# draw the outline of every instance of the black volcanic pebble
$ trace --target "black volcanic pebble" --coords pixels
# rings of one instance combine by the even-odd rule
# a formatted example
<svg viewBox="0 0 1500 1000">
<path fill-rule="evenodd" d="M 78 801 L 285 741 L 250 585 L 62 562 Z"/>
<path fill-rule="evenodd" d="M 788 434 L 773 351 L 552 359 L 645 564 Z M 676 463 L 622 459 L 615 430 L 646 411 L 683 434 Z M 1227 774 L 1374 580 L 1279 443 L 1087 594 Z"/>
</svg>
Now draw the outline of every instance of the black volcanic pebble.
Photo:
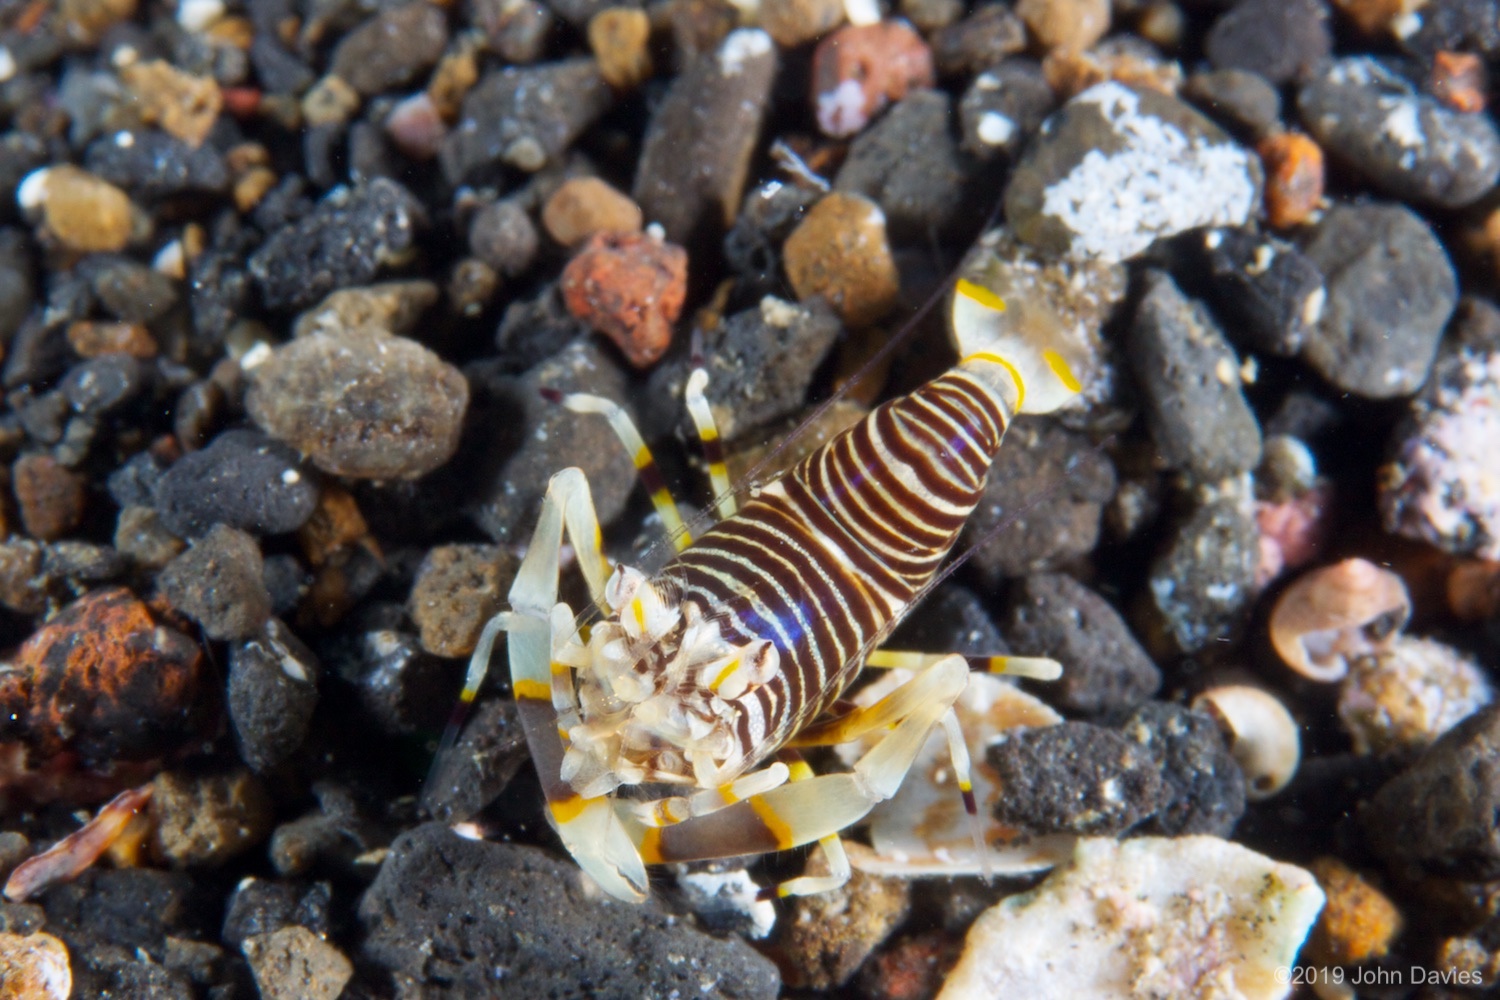
<svg viewBox="0 0 1500 1000">
<path fill-rule="evenodd" d="M 1412 19 L 1414 30 L 1393 33 L 1397 42 L 1406 52 L 1425 60 L 1430 60 L 1439 52 L 1475 52 L 1489 59 L 1500 53 L 1500 4 L 1493 0 L 1426 0 L 1419 9 L 1419 15 Z"/>
<path fill-rule="evenodd" d="M 1168 545 L 1151 566 L 1148 587 L 1167 634 L 1183 653 L 1196 652 L 1215 642 L 1233 639 L 1243 626 L 1243 611 L 1254 597 L 1255 569 L 1259 559 L 1258 532 L 1253 516 L 1236 500 L 1218 500 L 1200 506 L 1178 525 Z"/>
<path fill-rule="evenodd" d="M 569 59 L 532 67 L 510 66 L 490 71 L 464 96 L 460 117 L 443 142 L 438 158 L 446 178 L 453 184 L 474 183 L 492 175 L 502 163 L 531 173 L 557 161 L 574 140 L 615 102 L 593 59 Z"/>
<path fill-rule="evenodd" d="M 267 773 L 289 758 L 300 747 L 307 734 L 318 699 L 318 681 L 321 669 L 315 656 L 282 622 L 271 618 L 260 634 L 232 646 L 229 655 L 227 706 L 242 759 L 256 772 Z"/>
<path fill-rule="evenodd" d="M 1334 207 L 1314 228 L 1303 252 L 1325 275 L 1327 295 L 1318 320 L 1309 328 L 1301 355 L 1315 371 L 1338 388 L 1374 400 L 1410 394 L 1426 382 L 1442 333 L 1457 304 L 1457 276 L 1445 250 L 1428 224 L 1406 207 L 1385 202 Z"/>
<path fill-rule="evenodd" d="M 381 178 L 354 189 L 336 188 L 304 219 L 275 233 L 249 258 L 249 270 L 259 286 L 266 306 L 272 309 L 300 309 L 314 304 L 336 289 L 369 283 L 388 260 L 411 248 L 425 214 L 415 197 L 395 181 Z"/>
<path fill-rule="evenodd" d="M 1213 119 L 1231 130 L 1242 132 L 1253 138 L 1258 138 L 1280 127 L 1282 104 L 1280 95 L 1275 87 L 1260 74 L 1241 69 L 1225 69 L 1196 73 L 1189 77 L 1182 93 Z"/>
<path fill-rule="evenodd" d="M 1500 131 L 1487 115 L 1460 112 L 1425 94 L 1392 64 L 1364 56 L 1337 60 L 1301 87 L 1297 98 L 1298 114 L 1308 131 L 1335 161 L 1345 164 L 1390 195 L 1441 208 L 1457 208 L 1473 203 L 1489 191 L 1500 176 Z"/>
<path fill-rule="evenodd" d="M 717 242 L 742 198 L 747 170 L 765 116 L 778 63 L 778 52 L 768 36 L 757 29 L 746 29 L 727 36 L 716 51 L 700 55 L 673 81 L 651 120 L 645 135 L 632 194 L 647 219 L 661 223 L 669 240 L 683 244 L 705 234 Z"/>
<path fill-rule="evenodd" d="M 834 182 L 834 190 L 861 194 L 877 202 L 885 216 L 888 232 L 894 241 L 912 241 L 974 229 L 976 221 L 973 210 L 980 163 L 960 149 L 952 125 L 954 116 L 951 98 L 941 91 L 920 90 L 903 99 L 868 128 L 855 137 Z"/>
<path fill-rule="evenodd" d="M 1087 723 L 1071 721 L 1021 732 L 985 751 L 1001 791 L 993 811 L 997 821 L 1034 834 L 1069 833 L 1088 837 L 1120 834 L 1156 812 L 1167 798 L 1154 754 L 1111 729 Z"/>
<path fill-rule="evenodd" d="M 1038 574 L 1025 577 L 1009 592 L 1002 628 L 1016 654 L 1053 657 L 1063 664 L 1062 679 L 1045 687 L 1048 701 L 1063 710 L 1090 713 L 1129 709 L 1157 691 L 1162 675 L 1118 613 L 1103 597 L 1066 574 Z"/>
<path fill-rule="evenodd" d="M 473 818 L 500 794 L 530 758 L 514 700 L 492 699 L 482 703 L 465 726 L 459 740 L 436 762 L 422 789 L 421 805 L 427 814 L 447 825 Z"/>
<path fill-rule="evenodd" d="M 1205 41 L 1205 53 L 1215 69 L 1236 69 L 1257 72 L 1276 85 L 1306 77 L 1328 59 L 1332 46 L 1328 7 L 1320 0 L 1240 0 L 1214 23 Z"/>
<path fill-rule="evenodd" d="M 134 198 L 148 202 L 186 194 L 223 194 L 230 187 L 230 174 L 220 153 L 209 143 L 195 148 L 182 140 L 161 131 L 146 129 L 135 132 L 121 132 L 101 137 L 90 144 L 85 156 L 85 166 L 93 173 L 127 191 Z"/>
<path fill-rule="evenodd" d="M 1002 153 L 1013 160 L 1054 107 L 1057 99 L 1039 66 L 1030 60 L 1010 59 L 977 75 L 959 102 L 961 146 L 965 152 L 984 161 Z"/>
<path fill-rule="evenodd" d="M 1296 355 L 1304 343 L 1310 326 L 1320 317 L 1326 297 L 1322 273 L 1316 264 L 1291 243 L 1246 229 L 1215 229 L 1186 237 L 1194 256 L 1206 264 L 1211 279 L 1208 288 L 1210 301 L 1224 325 L 1224 332 L 1240 349 L 1284 356 Z"/>
<path fill-rule="evenodd" d="M 979 5 L 967 16 L 938 30 L 932 37 L 933 58 L 937 71 L 944 76 L 965 76 L 975 74 L 1000 64 L 1005 58 L 1025 50 L 1027 46 L 1025 25 L 1008 4 L 985 3 Z"/>
<path fill-rule="evenodd" d="M 1144 826 L 1145 832 L 1167 836 L 1201 834 L 1228 837 L 1244 812 L 1246 803 L 1246 784 L 1242 770 L 1232 756 L 1217 725 L 1211 717 L 1176 704 L 1153 701 L 1139 705 L 1119 727 L 1121 734 L 1149 751 L 1158 762 L 1165 793 L 1163 804 Z"/>
<path fill-rule="evenodd" d="M 1495 821 L 1500 812 L 1500 706 L 1491 706 L 1461 722 L 1421 754 L 1412 766 L 1386 783 L 1360 811 L 1360 822 L 1371 849 L 1394 865 L 1413 865 L 1429 873 L 1469 880 L 1492 880 L 1500 877 L 1500 828 Z"/>
<path fill-rule="evenodd" d="M 651 905 L 637 906 L 600 898 L 581 889 L 579 869 L 535 847 L 465 840 L 435 822 L 399 836 L 358 909 L 366 934 L 360 949 L 361 960 L 391 976 L 425 982 L 433 997 L 480 996 L 494 989 L 493 968 L 507 968 L 506 989 L 517 996 L 574 996 L 585 982 L 591 996 L 632 997 L 700 994 L 703 982 L 714 982 L 713 994 L 731 1000 L 777 997 L 781 981 L 774 965 L 742 941 L 714 939 Z"/>
<path fill-rule="evenodd" d="M 525 539 L 534 525 L 534 513 L 552 475 L 559 470 L 556 455 L 569 454 L 569 463 L 584 469 L 601 523 L 607 524 L 622 512 L 635 480 L 634 466 L 604 419 L 583 419 L 562 406 L 545 400 L 539 390 L 546 388 L 565 393 L 586 392 L 625 402 L 627 385 L 619 364 L 596 342 L 589 340 L 575 342 L 519 377 L 471 368 L 466 370 L 474 395 L 471 404 L 471 424 L 485 428 L 483 438 L 472 443 L 480 458 L 456 458 L 458 465 L 474 464 L 485 478 L 478 488 L 473 515 L 479 525 L 494 541 L 506 543 Z"/>
<path fill-rule="evenodd" d="M 729 316 L 703 340 L 709 382 L 705 395 L 715 410 L 720 435 L 727 443 L 795 413 L 803 406 L 820 366 L 843 330 L 835 313 L 821 299 L 802 304 L 763 300 L 761 304 Z M 646 398 L 651 405 L 642 424 L 664 430 L 678 424 L 685 438 L 694 433 L 682 402 L 691 361 L 681 358 L 659 365 L 651 376 Z"/>
<path fill-rule="evenodd" d="M 981 657 L 1006 654 L 1011 650 L 979 597 L 967 588 L 949 582 L 941 585 L 924 597 L 898 627 L 885 644 L 888 648 L 924 652 L 956 653 L 964 656 Z"/>
<path fill-rule="evenodd" d="M 970 563 L 990 584 L 1005 578 L 1056 568 L 1070 559 L 1092 551 L 1098 539 L 1103 506 L 1113 497 L 1118 482 L 1109 457 L 1083 436 L 1044 418 L 1021 417 L 1011 423 L 1004 446 L 990 470 L 983 497 L 968 522 L 959 544 L 965 548 L 986 539 L 970 558 Z M 989 534 L 1003 524 L 997 535 Z"/>
<path fill-rule="evenodd" d="M 289 924 L 302 926 L 320 935 L 327 935 L 331 929 L 330 909 L 332 890 L 328 882 L 304 883 L 293 880 L 274 880 L 262 878 L 247 878 L 236 887 L 228 902 L 221 932 L 222 942 L 232 948 L 238 948 L 246 938 L 273 932 Z"/>
<path fill-rule="evenodd" d="M 345 35 L 334 50 L 330 69 L 362 95 L 367 97 L 411 82 L 437 62 L 447 44 L 448 28 L 443 11 L 429 3 L 418 1 L 384 11 Z"/>
<path fill-rule="evenodd" d="M 158 581 L 163 593 L 175 608 L 199 623 L 209 637 L 216 639 L 245 639 L 259 632 L 271 614 L 270 598 L 265 586 L 260 548 L 253 535 L 218 523 L 163 569 Z"/>
<path fill-rule="evenodd" d="M 1187 298 L 1165 272 L 1149 272 L 1144 279 L 1144 290 L 1132 323 L 1126 353 L 1144 399 L 1147 422 L 1163 462 L 1201 481 L 1212 482 L 1253 469 L 1260 460 L 1261 438 L 1258 422 L 1244 395 L 1239 372 L 1239 360 L 1205 307 Z"/>
<path fill-rule="evenodd" d="M 258 534 L 279 534 L 297 530 L 311 515 L 319 493 L 317 482 L 303 471 L 296 452 L 255 430 L 232 430 L 219 434 L 206 448 L 183 457 L 159 478 L 150 500 L 168 529 L 183 538 L 195 538 L 220 523 Z M 123 480 L 119 490 L 133 502 L 138 499 Z"/>
</svg>

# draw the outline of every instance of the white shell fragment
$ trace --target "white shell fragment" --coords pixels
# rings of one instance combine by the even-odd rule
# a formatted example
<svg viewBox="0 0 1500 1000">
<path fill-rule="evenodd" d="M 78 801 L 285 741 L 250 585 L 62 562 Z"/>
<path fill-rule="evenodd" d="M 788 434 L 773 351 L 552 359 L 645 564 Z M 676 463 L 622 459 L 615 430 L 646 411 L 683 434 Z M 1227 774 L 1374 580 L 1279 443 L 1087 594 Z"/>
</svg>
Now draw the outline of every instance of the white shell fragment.
<svg viewBox="0 0 1500 1000">
<path fill-rule="evenodd" d="M 1296 580 L 1278 599 L 1270 619 L 1270 639 L 1279 656 L 1294 670 L 1312 680 L 1329 683 L 1341 680 L 1347 672 L 1350 658 L 1384 649 L 1410 617 L 1411 603 L 1405 584 L 1398 575 L 1362 559 L 1355 558 L 1310 571 Z"/>
<path fill-rule="evenodd" d="M 1108 838 L 1081 839 L 1071 863 L 1053 872 L 1036 890 L 1005 899 L 981 915 L 968 934 L 961 960 L 949 975 L 937 1000 L 990 1000 L 997 997 L 1024 997 L 1028 1000 L 1069 1000 L 1073 998 L 1202 997 L 1271 1000 L 1288 994 L 1286 968 L 1291 966 L 1325 899 L 1312 874 L 1212 836 L 1178 838 L 1142 838 L 1120 843 Z"/>
<path fill-rule="evenodd" d="M 1256 687 L 1236 685 L 1215 688 L 1200 694 L 1192 703 L 1192 709 L 1204 711 L 1214 718 L 1228 738 L 1230 752 L 1245 774 L 1247 799 L 1258 800 L 1266 799 L 1283 789 L 1296 772 L 1300 759 L 1300 739 L 1298 725 L 1282 703 L 1270 693 Z"/>
<path fill-rule="evenodd" d="M 970 824 L 952 770 L 947 742 L 940 728 L 933 731 L 895 796 L 877 806 L 870 815 L 870 836 L 875 856 L 851 853 L 851 861 L 862 870 L 878 875 L 910 877 L 983 873 L 984 865 L 976 855 Z M 1066 834 L 1015 841 L 1013 832 L 990 816 L 997 792 L 996 775 L 985 759 L 984 749 L 1010 730 L 1053 725 L 1063 720 L 1054 710 L 1011 683 L 991 675 L 974 673 L 954 707 L 971 756 L 973 786 L 989 850 L 989 869 L 996 874 L 1020 874 L 1048 869 L 1070 857 L 1076 838 Z M 892 668 L 852 697 L 857 704 L 867 707 L 912 677 L 909 671 Z M 871 745 L 868 739 L 837 747 L 840 758 L 850 766 Z"/>
</svg>

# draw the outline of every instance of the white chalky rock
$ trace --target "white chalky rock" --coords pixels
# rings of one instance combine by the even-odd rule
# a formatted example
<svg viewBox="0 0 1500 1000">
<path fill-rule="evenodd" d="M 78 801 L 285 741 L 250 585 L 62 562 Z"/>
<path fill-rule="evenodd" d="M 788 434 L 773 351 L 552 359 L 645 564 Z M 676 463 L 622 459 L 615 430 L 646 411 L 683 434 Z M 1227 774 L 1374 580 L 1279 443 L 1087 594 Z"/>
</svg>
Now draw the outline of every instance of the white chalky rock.
<svg viewBox="0 0 1500 1000">
<path fill-rule="evenodd" d="M 1212 836 L 1178 838 L 1141 838 L 1120 843 L 1106 838 L 1081 839 L 1071 863 L 1054 871 L 1036 890 L 1008 898 L 982 914 L 969 933 L 961 960 L 948 977 L 938 1000 L 987 1000 L 998 997 L 1056 1000 L 1154 997 L 1262 1000 L 1284 997 L 1290 988 L 1276 970 L 1290 968 L 1325 899 L 1312 874 Z"/>
<path fill-rule="evenodd" d="M 1145 250 L 1154 240 L 1206 225 L 1245 225 L 1260 204 L 1261 169 L 1254 153 L 1234 141 L 1211 121 L 1174 97 L 1109 81 L 1083 91 L 1047 120 L 1013 173 L 1005 197 L 1006 219 L 1022 240 L 1046 252 L 1090 259 L 1124 262 Z"/>
</svg>

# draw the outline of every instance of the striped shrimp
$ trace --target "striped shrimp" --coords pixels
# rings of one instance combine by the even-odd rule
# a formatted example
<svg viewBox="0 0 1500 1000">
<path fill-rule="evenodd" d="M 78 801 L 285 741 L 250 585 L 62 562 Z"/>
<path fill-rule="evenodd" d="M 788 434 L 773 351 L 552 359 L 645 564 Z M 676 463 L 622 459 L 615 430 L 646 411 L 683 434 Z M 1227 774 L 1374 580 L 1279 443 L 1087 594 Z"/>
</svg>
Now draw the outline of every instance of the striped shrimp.
<svg viewBox="0 0 1500 1000">
<path fill-rule="evenodd" d="M 951 370 L 903 397 L 885 403 L 739 506 L 729 488 L 700 367 L 688 380 L 686 399 L 709 458 L 720 521 L 698 540 L 690 540 L 643 442 L 622 408 L 588 394 L 563 397 L 570 410 L 603 414 L 630 450 L 679 552 L 654 578 L 624 565 L 608 567 L 586 478 L 572 467 L 550 480 L 538 526 L 509 594 L 510 607 L 487 623 L 471 661 L 463 699 L 473 701 L 499 632 L 506 632 L 513 691 L 552 823 L 575 860 L 605 891 L 624 901 L 641 901 L 649 892 L 645 865 L 744 855 L 819 843 L 831 874 L 794 878 L 775 887 L 780 896 L 825 892 L 847 881 L 851 870 L 838 835 L 896 792 L 930 733 L 942 726 L 967 810 L 974 815 L 968 755 L 952 706 L 968 682 L 969 666 L 963 657 L 883 650 L 878 647 L 929 588 L 978 500 L 1012 414 L 1053 410 L 1078 390 L 1061 345 L 1035 342 L 1038 334 L 1011 329 L 998 295 L 964 280 L 954 294 L 953 319 L 962 361 Z M 587 626 L 557 597 L 564 532 L 603 617 Z M 839 697 L 864 667 L 914 668 L 913 678 L 867 708 L 847 709 Z M 848 772 L 814 775 L 795 748 L 843 743 L 880 734 Z M 1061 669 L 1053 660 L 995 657 L 990 669 L 1052 677 Z M 663 797 L 641 797 L 641 785 L 668 786 Z"/>
</svg>

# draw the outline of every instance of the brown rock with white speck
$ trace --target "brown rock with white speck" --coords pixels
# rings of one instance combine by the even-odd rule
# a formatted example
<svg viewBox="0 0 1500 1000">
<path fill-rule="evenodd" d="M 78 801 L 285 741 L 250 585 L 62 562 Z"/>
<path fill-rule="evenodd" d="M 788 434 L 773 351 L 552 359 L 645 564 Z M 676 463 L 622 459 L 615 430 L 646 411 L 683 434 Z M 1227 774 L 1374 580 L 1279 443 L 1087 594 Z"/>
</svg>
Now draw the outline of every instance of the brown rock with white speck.
<svg viewBox="0 0 1500 1000">
<path fill-rule="evenodd" d="M 407 479 L 420 477 L 444 464 L 455 451 L 469 397 L 467 381 L 457 369 L 413 340 L 363 331 L 315 332 L 278 347 L 269 358 L 253 369 L 245 406 L 252 419 L 271 436 L 295 446 L 318 467 L 335 474 L 367 479 Z"/>
<path fill-rule="evenodd" d="M 686 244 L 702 230 L 728 229 L 737 214 L 778 62 L 772 38 L 759 29 L 741 29 L 731 32 L 713 53 L 700 56 L 675 80 L 651 122 L 644 139 L 633 194 L 648 220 L 661 223 L 669 240 Z"/>
</svg>

